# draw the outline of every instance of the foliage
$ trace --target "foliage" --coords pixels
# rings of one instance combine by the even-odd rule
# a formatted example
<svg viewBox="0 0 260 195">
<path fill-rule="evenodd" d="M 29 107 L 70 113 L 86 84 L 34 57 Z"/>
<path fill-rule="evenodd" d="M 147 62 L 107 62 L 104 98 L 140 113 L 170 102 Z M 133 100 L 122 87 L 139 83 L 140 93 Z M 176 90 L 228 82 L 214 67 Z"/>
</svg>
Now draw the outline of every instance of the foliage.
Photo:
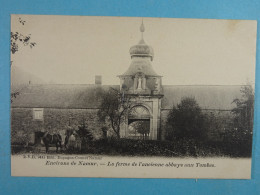
<svg viewBox="0 0 260 195">
<path fill-rule="evenodd" d="M 15 98 L 21 93 L 18 91 L 14 92 L 12 92 L 11 95 L 11 104 L 13 102 L 13 98 Z"/>
<path fill-rule="evenodd" d="M 77 132 L 77 133 L 81 139 L 82 140 L 93 140 L 93 136 L 89 129 L 88 129 L 87 125 L 83 124 L 77 127 L 79 128 Z"/>
<path fill-rule="evenodd" d="M 125 97 L 122 93 L 121 95 L 116 89 L 111 88 L 107 91 L 103 91 L 100 93 L 101 99 L 101 104 L 100 109 L 98 113 L 98 116 L 101 122 L 108 122 L 111 127 L 118 138 L 120 138 L 120 126 L 124 120 L 126 114 L 131 105 L 129 97 Z"/>
<path fill-rule="evenodd" d="M 96 140 L 92 142 L 91 146 L 81 152 L 91 154 L 96 154 L 122 156 L 156 156 L 179 157 L 251 157 L 251 151 L 250 147 L 243 147 L 236 143 L 223 144 L 223 142 L 219 141 L 196 142 L 196 141 L 189 139 L 177 139 L 173 141 L 142 140 L 124 139 L 104 139 L 100 140 Z"/>
<path fill-rule="evenodd" d="M 175 139 L 173 138 L 182 139 L 187 138 L 191 139 L 200 140 L 204 140 L 207 136 L 207 117 L 202 113 L 201 109 L 195 99 L 195 98 L 190 97 L 186 97 L 181 100 L 181 101 L 177 106 L 176 108 L 174 105 L 168 116 L 167 120 L 167 124 L 170 128 L 168 130 L 170 135 L 167 139 Z"/>
<path fill-rule="evenodd" d="M 225 140 L 228 142 L 237 142 L 241 144 L 246 146 L 247 145 L 251 147 L 252 143 L 253 124 L 254 112 L 254 91 L 251 85 L 246 85 L 241 87 L 241 91 L 242 97 L 239 99 L 234 99 L 233 101 L 236 105 L 236 106 L 232 111 L 234 118 L 232 126 L 227 131 L 225 136 Z"/>
<path fill-rule="evenodd" d="M 235 116 L 234 124 L 236 128 L 241 129 L 248 130 L 252 130 L 253 128 L 253 123 L 254 103 L 254 93 L 253 89 L 251 85 L 244 85 L 246 86 L 242 86 L 241 89 L 242 98 L 238 99 L 234 99 L 233 102 L 234 104 L 235 102 L 236 106 L 232 111 L 232 112 Z"/>
<path fill-rule="evenodd" d="M 10 47 L 12 55 L 13 54 L 17 53 L 19 50 L 19 45 L 21 44 L 23 46 L 30 46 L 28 47 L 32 48 L 37 45 L 36 44 L 36 43 L 31 41 L 31 34 L 27 35 L 24 35 L 18 32 L 11 32 L 10 38 L 11 40 Z M 11 104 L 13 101 L 13 99 L 17 97 L 20 93 L 19 91 L 14 91 L 16 92 L 11 92 Z M 21 25 L 25 25 L 26 21 L 22 20 L 23 19 L 19 18 L 19 22 Z M 10 64 L 12 65 L 12 60 Z"/>
<path fill-rule="evenodd" d="M 108 128 L 105 126 L 104 125 L 101 129 L 101 130 L 103 134 L 103 138 L 106 139 L 107 138 L 107 134 Z"/>
<path fill-rule="evenodd" d="M 11 32 L 11 53 L 14 54 L 19 51 L 19 44 L 22 44 L 24 46 L 30 46 L 28 47 L 32 48 L 37 45 L 36 44 L 36 43 L 31 41 L 31 34 L 28 35 L 24 35 L 18 32 Z M 19 17 L 19 22 L 23 25 L 25 25 L 26 21 L 25 21 L 20 18 Z"/>
<path fill-rule="evenodd" d="M 231 142 L 227 144 L 220 141 L 194 142 L 196 141 L 189 139 L 177 139 L 173 141 L 141 140 L 121 139 L 102 139 L 91 141 L 88 147 L 82 147 L 81 150 L 76 150 L 72 153 L 93 154 L 105 155 L 120 156 L 153 156 L 176 157 L 241 157 L 251 157 L 251 146 L 246 147 L 240 144 L 241 143 Z M 34 152 L 39 153 L 37 148 L 28 146 L 24 147 L 19 145 L 12 144 L 12 154 L 19 153 L 29 152 Z M 64 151 L 69 153 L 72 151 Z"/>
<path fill-rule="evenodd" d="M 33 136 L 33 133 L 25 130 L 25 129 L 22 128 L 20 131 L 11 131 L 11 136 L 12 144 L 16 144 L 20 145 L 29 146 L 27 145 L 33 143 L 34 140 L 32 140 Z"/>
<path fill-rule="evenodd" d="M 133 124 L 133 126 L 136 131 L 143 136 L 143 141 L 147 136 L 148 138 L 148 135 L 150 131 L 150 121 L 135 121 Z"/>
</svg>

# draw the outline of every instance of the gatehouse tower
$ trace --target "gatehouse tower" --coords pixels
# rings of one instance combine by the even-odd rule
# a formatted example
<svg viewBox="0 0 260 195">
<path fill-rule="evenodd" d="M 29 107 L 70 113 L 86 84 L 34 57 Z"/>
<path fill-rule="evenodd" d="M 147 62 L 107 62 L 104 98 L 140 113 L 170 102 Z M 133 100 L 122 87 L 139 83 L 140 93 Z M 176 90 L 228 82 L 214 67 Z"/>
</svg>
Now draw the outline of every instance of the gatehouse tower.
<svg viewBox="0 0 260 195">
<path fill-rule="evenodd" d="M 130 101 L 132 101 L 131 108 L 128 112 L 124 123 L 121 128 L 121 132 L 120 133 L 121 137 L 132 138 L 137 137 L 131 133 L 131 124 L 137 121 L 146 121 L 149 125 L 149 132 L 147 138 L 151 140 L 155 140 L 159 139 L 160 122 L 161 100 L 163 96 L 162 87 L 162 76 L 159 75 L 153 70 L 152 63 L 154 57 L 154 53 L 153 48 L 145 43 L 143 34 L 145 30 L 143 20 L 140 29 L 141 35 L 141 39 L 138 44 L 135 45 L 130 48 L 131 63 L 129 67 L 125 73 L 119 76 L 120 82 L 120 92 L 126 94 L 124 95 L 130 97 Z"/>
</svg>

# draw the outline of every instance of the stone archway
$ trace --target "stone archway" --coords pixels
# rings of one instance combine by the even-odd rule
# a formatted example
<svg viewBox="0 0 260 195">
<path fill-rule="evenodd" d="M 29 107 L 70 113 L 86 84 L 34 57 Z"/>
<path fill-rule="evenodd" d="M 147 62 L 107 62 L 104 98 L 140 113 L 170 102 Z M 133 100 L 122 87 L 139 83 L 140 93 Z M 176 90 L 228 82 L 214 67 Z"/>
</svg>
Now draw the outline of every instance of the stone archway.
<svg viewBox="0 0 260 195">
<path fill-rule="evenodd" d="M 151 114 L 149 110 L 145 106 L 141 105 L 134 105 L 130 110 L 128 114 L 128 118 L 127 129 L 128 132 L 127 135 L 128 138 L 137 139 L 149 139 L 151 128 Z"/>
<path fill-rule="evenodd" d="M 128 138 L 132 139 L 136 139 L 145 140 L 149 139 L 150 135 L 150 119 L 137 119 L 135 120 L 130 120 L 129 124 L 128 125 Z"/>
<path fill-rule="evenodd" d="M 133 106 L 130 110 L 128 114 L 128 119 L 150 119 L 151 115 L 151 114 L 147 107 L 143 105 L 138 105 L 140 104 Z"/>
</svg>

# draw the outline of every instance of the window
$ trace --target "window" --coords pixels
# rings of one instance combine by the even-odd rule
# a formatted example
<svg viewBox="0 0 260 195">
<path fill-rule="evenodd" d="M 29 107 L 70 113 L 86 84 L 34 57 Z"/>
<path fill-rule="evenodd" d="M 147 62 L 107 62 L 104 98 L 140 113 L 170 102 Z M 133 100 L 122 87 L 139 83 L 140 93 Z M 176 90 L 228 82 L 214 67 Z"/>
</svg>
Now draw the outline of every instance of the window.
<svg viewBox="0 0 260 195">
<path fill-rule="evenodd" d="M 43 108 L 33 108 L 33 119 L 36 120 L 43 120 Z"/>
</svg>

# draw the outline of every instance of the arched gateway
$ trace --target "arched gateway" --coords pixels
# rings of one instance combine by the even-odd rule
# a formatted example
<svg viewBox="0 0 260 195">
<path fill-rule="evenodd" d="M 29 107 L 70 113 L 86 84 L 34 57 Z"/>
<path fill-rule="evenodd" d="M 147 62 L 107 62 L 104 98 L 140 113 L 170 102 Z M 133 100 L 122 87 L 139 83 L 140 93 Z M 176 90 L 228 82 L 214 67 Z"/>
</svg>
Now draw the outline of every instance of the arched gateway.
<svg viewBox="0 0 260 195">
<path fill-rule="evenodd" d="M 128 138 L 137 139 L 145 139 L 149 138 L 150 133 L 150 129 L 151 125 L 150 124 L 151 120 L 150 119 L 152 116 L 149 111 L 145 106 L 139 105 L 137 105 L 133 107 L 129 111 L 127 119 L 128 127 Z"/>
<path fill-rule="evenodd" d="M 128 96 L 133 104 L 126 117 L 125 123 L 121 127 L 121 131 L 120 133 L 121 137 L 135 138 L 139 135 L 132 129 L 133 123 L 137 123 L 137 121 L 142 121 L 145 125 L 143 129 L 148 128 L 150 133 L 146 133 L 148 139 L 157 140 L 159 132 L 160 122 L 161 99 L 163 96 L 161 85 L 161 80 L 162 76 L 158 75 L 152 68 L 152 62 L 154 57 L 154 53 L 152 47 L 146 44 L 143 38 L 144 27 L 143 22 L 140 29 L 142 35 L 140 40 L 138 44 L 131 47 L 130 50 L 131 59 L 131 63 L 127 71 L 123 74 L 119 76 L 120 80 L 120 88 L 121 92 Z"/>
</svg>

